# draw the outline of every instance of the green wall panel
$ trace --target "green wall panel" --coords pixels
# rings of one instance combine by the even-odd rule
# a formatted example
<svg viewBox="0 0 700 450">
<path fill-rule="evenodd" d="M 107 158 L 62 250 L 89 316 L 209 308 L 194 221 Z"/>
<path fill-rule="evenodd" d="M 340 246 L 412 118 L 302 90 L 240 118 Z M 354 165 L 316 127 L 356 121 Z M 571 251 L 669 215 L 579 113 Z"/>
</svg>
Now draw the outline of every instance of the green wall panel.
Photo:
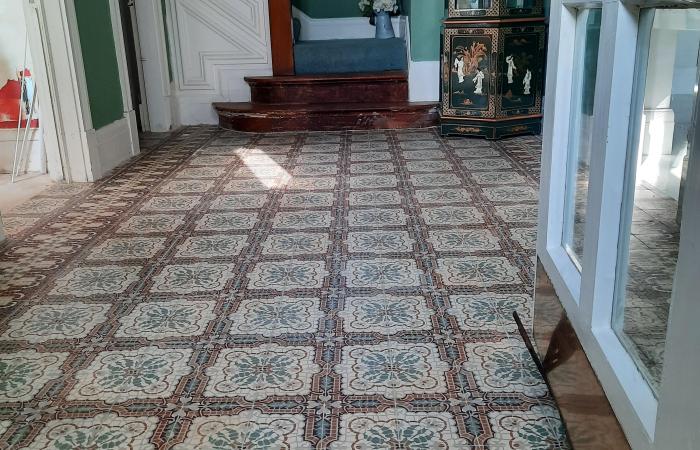
<svg viewBox="0 0 700 450">
<path fill-rule="evenodd" d="M 414 61 L 436 61 L 440 59 L 440 33 L 442 21 L 445 13 L 444 4 L 444 0 L 404 0 L 404 7 L 409 18 L 411 38 L 411 59 Z"/>
<path fill-rule="evenodd" d="M 350 17 L 360 17 L 361 13 L 358 6 L 358 0 L 292 0 L 293 5 L 312 18 L 327 18 Z"/>
<path fill-rule="evenodd" d="M 92 120 L 94 129 L 99 129 L 123 117 L 123 105 L 119 73 L 108 0 L 75 0 L 75 7 L 87 85 Z"/>
</svg>

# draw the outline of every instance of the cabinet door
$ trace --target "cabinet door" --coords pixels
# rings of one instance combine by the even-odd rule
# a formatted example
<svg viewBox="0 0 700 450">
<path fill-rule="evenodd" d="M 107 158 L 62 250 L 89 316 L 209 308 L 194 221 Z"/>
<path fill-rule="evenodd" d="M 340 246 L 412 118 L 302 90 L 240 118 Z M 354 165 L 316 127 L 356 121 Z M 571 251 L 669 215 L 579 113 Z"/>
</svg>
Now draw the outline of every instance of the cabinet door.
<svg viewBox="0 0 700 450">
<path fill-rule="evenodd" d="M 494 111 L 493 91 L 495 83 L 493 77 L 493 69 L 495 58 L 493 43 L 497 30 L 473 30 L 461 28 L 447 28 L 444 35 L 443 68 L 443 115 L 449 116 L 474 117 L 493 117 Z"/>
<path fill-rule="evenodd" d="M 500 110 L 502 116 L 525 115 L 540 112 L 541 90 L 543 67 L 543 55 L 544 29 L 540 27 L 525 27 L 521 28 L 503 28 L 502 33 L 502 50 L 499 56 L 498 70 L 499 74 Z"/>
</svg>

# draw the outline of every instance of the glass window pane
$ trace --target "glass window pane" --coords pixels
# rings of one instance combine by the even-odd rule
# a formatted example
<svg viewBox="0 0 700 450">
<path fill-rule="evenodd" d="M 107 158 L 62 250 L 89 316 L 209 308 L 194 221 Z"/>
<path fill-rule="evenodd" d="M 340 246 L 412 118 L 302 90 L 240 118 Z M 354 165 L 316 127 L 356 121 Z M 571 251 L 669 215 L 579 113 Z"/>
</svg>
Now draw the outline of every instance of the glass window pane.
<svg viewBox="0 0 700 450">
<path fill-rule="evenodd" d="M 584 230 L 588 188 L 588 175 L 591 153 L 593 112 L 602 11 L 598 8 L 579 10 L 576 27 L 576 44 L 574 52 L 574 73 L 572 82 L 571 109 L 567 163 L 566 191 L 562 242 L 576 264 L 580 267 L 583 253 Z"/>
<path fill-rule="evenodd" d="M 525 9 L 532 8 L 534 3 L 534 0 L 507 0 L 506 5 L 507 9 Z"/>
<path fill-rule="evenodd" d="M 457 10 L 477 9 L 487 9 L 491 8 L 491 0 L 456 0 L 455 6 Z"/>
<path fill-rule="evenodd" d="M 638 142 L 628 160 L 626 201 L 623 210 L 623 224 L 618 273 L 618 286 L 612 325 L 655 390 L 660 382 L 668 316 L 678 255 L 682 212 L 681 199 L 689 156 L 688 139 L 697 90 L 698 54 L 700 42 L 700 10 L 660 10 L 644 10 L 641 21 L 649 23 L 645 30 L 641 28 L 637 71 L 643 78 L 637 94 L 644 97 L 633 112 L 639 119 L 630 139 Z"/>
</svg>

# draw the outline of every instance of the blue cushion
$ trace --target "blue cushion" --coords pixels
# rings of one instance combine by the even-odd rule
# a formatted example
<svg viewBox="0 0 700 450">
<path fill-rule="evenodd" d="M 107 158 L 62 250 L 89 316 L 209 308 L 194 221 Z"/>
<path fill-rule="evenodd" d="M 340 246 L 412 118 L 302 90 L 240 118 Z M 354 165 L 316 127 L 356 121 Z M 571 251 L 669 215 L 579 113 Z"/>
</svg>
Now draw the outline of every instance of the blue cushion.
<svg viewBox="0 0 700 450">
<path fill-rule="evenodd" d="M 294 47 L 295 64 L 296 74 L 301 75 L 347 73 L 407 70 L 407 59 L 405 43 L 400 37 L 390 39 L 349 39 L 306 41 L 297 42 Z"/>
</svg>

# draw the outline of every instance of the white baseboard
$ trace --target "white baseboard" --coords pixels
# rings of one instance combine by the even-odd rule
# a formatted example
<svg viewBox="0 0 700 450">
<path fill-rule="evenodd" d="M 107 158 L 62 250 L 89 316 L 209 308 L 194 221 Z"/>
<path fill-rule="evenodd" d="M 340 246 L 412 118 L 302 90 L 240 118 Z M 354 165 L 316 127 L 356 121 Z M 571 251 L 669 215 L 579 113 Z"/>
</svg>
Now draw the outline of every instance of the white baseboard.
<svg viewBox="0 0 700 450">
<path fill-rule="evenodd" d="M 374 38 L 375 34 L 375 27 L 369 24 L 369 18 L 365 17 L 331 18 L 312 18 L 294 6 L 292 8 L 292 15 L 300 20 L 301 24 L 300 40 L 320 40 Z M 392 21 L 393 26 L 398 38 L 405 38 L 405 27 L 402 22 L 406 23 L 405 16 L 393 16 Z"/>
<path fill-rule="evenodd" d="M 439 61 L 409 61 L 409 101 L 414 102 L 438 102 L 440 97 L 439 91 L 440 81 L 440 65 Z"/>
<path fill-rule="evenodd" d="M 181 95 L 173 97 L 174 107 L 176 111 L 174 115 L 177 125 L 191 125 L 210 124 L 208 125 L 218 124 L 218 117 L 211 103 L 228 101 L 239 102 L 246 102 L 250 101 L 250 94 L 248 91 L 246 100 L 237 96 L 230 99 L 225 99 L 218 95 L 213 94 Z"/>
<path fill-rule="evenodd" d="M 46 165 L 42 149 L 43 145 L 40 129 L 30 129 L 27 143 L 24 152 L 24 163 L 21 168 L 22 172 L 26 171 L 31 172 L 46 172 Z M 0 173 L 11 173 L 17 134 L 17 129 L 0 129 Z M 25 132 L 22 129 L 21 133 Z"/>
<path fill-rule="evenodd" d="M 134 110 L 125 113 L 128 122 L 130 137 L 130 143 L 131 155 L 134 156 L 138 155 L 140 152 L 140 148 L 138 126 L 136 111 Z"/>
<path fill-rule="evenodd" d="M 138 135 L 133 132 L 136 126 L 135 121 L 135 117 L 132 111 L 124 116 L 125 117 L 97 130 L 92 129 L 87 131 L 87 138 L 90 155 L 92 169 L 92 173 L 88 174 L 88 181 L 94 181 L 100 179 L 116 167 L 126 161 L 139 152 L 138 141 L 138 137 L 134 142 L 134 137 Z"/>
</svg>

